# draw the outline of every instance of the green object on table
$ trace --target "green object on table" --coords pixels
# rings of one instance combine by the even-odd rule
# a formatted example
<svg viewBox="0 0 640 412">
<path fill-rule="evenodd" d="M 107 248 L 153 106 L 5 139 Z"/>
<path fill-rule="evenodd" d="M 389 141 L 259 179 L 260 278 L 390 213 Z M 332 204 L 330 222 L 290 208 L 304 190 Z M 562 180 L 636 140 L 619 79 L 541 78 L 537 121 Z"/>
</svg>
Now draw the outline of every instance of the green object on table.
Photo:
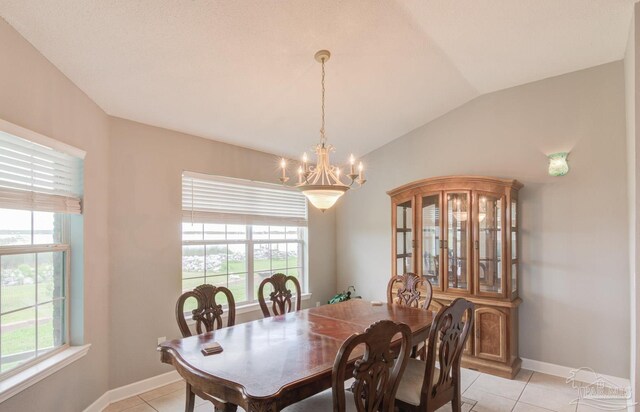
<svg viewBox="0 0 640 412">
<path fill-rule="evenodd" d="M 352 290 L 354 294 L 355 292 L 355 287 L 353 286 L 349 286 L 347 290 L 340 293 L 339 293 L 332 298 L 328 301 L 329 304 L 333 304 L 347 301 L 351 299 Z M 359 296 L 355 296 L 355 298 L 362 298 Z"/>
</svg>

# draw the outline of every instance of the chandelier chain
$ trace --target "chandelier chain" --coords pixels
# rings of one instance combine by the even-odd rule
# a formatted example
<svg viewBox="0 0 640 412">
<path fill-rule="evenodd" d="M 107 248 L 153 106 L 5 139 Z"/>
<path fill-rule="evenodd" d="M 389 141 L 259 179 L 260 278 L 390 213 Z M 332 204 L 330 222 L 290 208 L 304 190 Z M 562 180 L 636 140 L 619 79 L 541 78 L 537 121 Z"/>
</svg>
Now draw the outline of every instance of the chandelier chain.
<svg viewBox="0 0 640 412">
<path fill-rule="evenodd" d="M 321 142 L 323 145 L 326 143 L 325 128 L 325 60 L 323 57 L 322 62 L 322 66 L 321 87 L 322 91 L 321 104 L 321 127 L 320 132 L 321 138 Z"/>
</svg>

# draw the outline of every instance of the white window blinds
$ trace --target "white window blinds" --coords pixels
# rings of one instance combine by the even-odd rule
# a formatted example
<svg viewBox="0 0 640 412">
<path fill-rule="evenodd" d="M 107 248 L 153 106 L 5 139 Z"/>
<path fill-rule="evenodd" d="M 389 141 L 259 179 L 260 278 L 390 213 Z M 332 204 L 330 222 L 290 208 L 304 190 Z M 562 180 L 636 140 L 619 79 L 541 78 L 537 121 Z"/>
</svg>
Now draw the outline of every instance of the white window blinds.
<svg viewBox="0 0 640 412">
<path fill-rule="evenodd" d="M 183 222 L 242 224 L 307 226 L 307 213 L 306 200 L 303 194 L 294 189 L 287 188 L 274 184 L 262 183 L 216 176 L 205 175 L 191 172 L 184 172 L 182 179 L 182 198 Z"/>
<path fill-rule="evenodd" d="M 0 207 L 5 208 L 67 213 L 81 213 L 82 175 L 83 160 L 43 145 L 26 140 L 0 130 Z"/>
</svg>

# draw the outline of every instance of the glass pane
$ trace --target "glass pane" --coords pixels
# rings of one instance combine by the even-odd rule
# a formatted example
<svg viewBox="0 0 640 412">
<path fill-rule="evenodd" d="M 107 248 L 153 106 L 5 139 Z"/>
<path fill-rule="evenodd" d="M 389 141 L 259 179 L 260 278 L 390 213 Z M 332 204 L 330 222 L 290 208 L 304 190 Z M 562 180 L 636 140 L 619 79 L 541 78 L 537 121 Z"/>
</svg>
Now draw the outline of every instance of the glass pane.
<svg viewBox="0 0 640 412">
<path fill-rule="evenodd" d="M 511 224 L 513 228 L 517 227 L 517 203 L 514 201 L 512 201 L 511 204 Z"/>
<path fill-rule="evenodd" d="M 478 279 L 480 291 L 483 292 L 502 293 L 502 220 L 501 199 L 493 196 L 483 195 L 479 195 L 478 212 L 479 237 L 477 246 L 478 260 Z"/>
<path fill-rule="evenodd" d="M 297 240 L 298 238 L 298 228 L 296 227 L 287 227 L 286 230 L 286 239 L 289 240 Z"/>
<path fill-rule="evenodd" d="M 227 225 L 227 239 L 230 240 L 243 240 L 247 238 L 247 227 L 243 225 Z"/>
<path fill-rule="evenodd" d="M 45 244 L 60 243 L 61 235 L 61 218 L 55 219 L 55 213 L 49 212 L 33 212 L 33 231 L 34 229 L 33 238 L 33 244 Z M 58 236 L 53 236 L 55 231 Z M 55 225 L 57 228 L 54 229 Z"/>
<path fill-rule="evenodd" d="M 279 243 L 277 244 L 271 244 L 271 267 L 272 271 L 277 272 L 285 272 L 287 265 L 287 243 Z"/>
<path fill-rule="evenodd" d="M 183 246 L 182 263 L 182 272 L 183 278 L 190 278 L 199 277 L 203 278 L 205 274 L 204 267 L 204 251 L 205 247 L 201 245 L 195 246 Z"/>
<path fill-rule="evenodd" d="M 0 209 L 0 245 L 22 245 L 31 244 L 31 211 L 4 209 Z"/>
<path fill-rule="evenodd" d="M 439 264 L 441 235 L 440 230 L 440 221 L 439 194 L 422 198 L 422 254 L 423 276 L 434 286 L 439 286 Z"/>
<path fill-rule="evenodd" d="M 398 271 L 397 274 L 402 274 L 408 272 L 413 272 L 412 260 L 413 252 L 413 245 L 412 222 L 413 212 L 411 206 L 411 202 L 407 201 L 397 206 L 396 248 L 397 258 L 402 260 L 402 271 Z"/>
<path fill-rule="evenodd" d="M 60 346 L 65 343 L 65 336 L 64 313 L 65 309 L 63 300 L 57 300 L 57 301 L 39 305 L 37 310 L 38 320 L 38 330 L 37 347 L 39 355 Z"/>
<path fill-rule="evenodd" d="M 268 240 L 269 236 L 269 227 L 267 226 L 252 226 L 252 235 L 254 240 Z"/>
<path fill-rule="evenodd" d="M 467 254 L 469 238 L 468 226 L 469 208 L 469 201 L 467 193 L 453 193 L 448 195 L 447 210 L 448 230 L 447 249 L 447 270 L 448 288 L 468 289 L 468 258 Z"/>
<path fill-rule="evenodd" d="M 237 304 L 239 302 L 244 302 L 248 300 L 247 295 L 247 289 L 248 285 L 247 280 L 247 273 L 237 273 L 235 274 L 230 274 L 228 277 L 228 287 L 231 291 Z"/>
<path fill-rule="evenodd" d="M 515 293 L 517 290 L 517 283 L 518 279 L 517 272 L 517 262 L 512 264 L 511 272 L 512 292 L 513 293 Z"/>
<path fill-rule="evenodd" d="M 0 335 L 0 371 L 5 372 L 35 357 L 36 341 L 36 327 L 35 308 L 29 308 L 10 314 L 0 316 L 0 327 L 2 331 Z"/>
<path fill-rule="evenodd" d="M 204 240 L 225 240 L 226 236 L 225 225 L 223 224 L 204 224 Z"/>
<path fill-rule="evenodd" d="M 291 269 L 288 269 L 286 274 L 289 276 L 293 276 L 300 280 L 301 280 L 299 276 L 301 273 L 301 268 L 295 268 Z M 302 283 L 301 286 L 302 288 Z"/>
<path fill-rule="evenodd" d="M 512 235 L 511 244 L 511 249 L 512 259 L 517 259 L 518 255 L 517 254 L 517 232 L 513 231 L 512 232 L 511 237 Z"/>
<path fill-rule="evenodd" d="M 36 301 L 36 286 L 35 282 L 36 270 L 36 263 L 35 254 L 21 254 L 19 255 L 5 255 L 0 257 L 0 278 L 2 284 L 0 294 L 0 312 L 4 313 L 10 311 L 26 307 L 35 305 Z"/>
<path fill-rule="evenodd" d="M 270 253 L 270 244 L 254 244 L 254 272 L 265 271 L 270 272 L 271 268 Z M 257 288 L 258 283 L 255 287 Z"/>
<path fill-rule="evenodd" d="M 247 248 L 245 244 L 228 244 L 228 273 L 239 273 L 247 271 Z"/>
<path fill-rule="evenodd" d="M 47 252 L 45 253 L 38 253 L 37 258 L 37 284 L 38 302 L 46 302 L 60 297 L 64 297 L 65 284 L 64 269 L 64 252 Z"/>
<path fill-rule="evenodd" d="M 207 278 L 207 283 L 209 283 L 209 277 L 214 275 L 227 274 L 227 245 L 208 245 L 206 248 L 206 269 L 205 274 Z"/>
<path fill-rule="evenodd" d="M 285 227 L 283 226 L 271 226 L 270 229 L 270 239 L 273 240 L 284 240 L 285 238 Z"/>
<path fill-rule="evenodd" d="M 182 237 L 183 241 L 194 240 L 203 240 L 203 225 L 201 224 L 182 223 Z"/>
<path fill-rule="evenodd" d="M 182 282 L 182 292 L 184 292 L 189 291 L 194 289 L 198 286 L 206 283 L 204 277 L 199 277 L 201 278 L 195 278 L 183 279 Z M 192 307 L 195 308 L 195 306 Z"/>
<path fill-rule="evenodd" d="M 299 266 L 299 244 L 297 243 L 288 243 L 287 246 L 287 268 L 291 268 Z"/>
</svg>

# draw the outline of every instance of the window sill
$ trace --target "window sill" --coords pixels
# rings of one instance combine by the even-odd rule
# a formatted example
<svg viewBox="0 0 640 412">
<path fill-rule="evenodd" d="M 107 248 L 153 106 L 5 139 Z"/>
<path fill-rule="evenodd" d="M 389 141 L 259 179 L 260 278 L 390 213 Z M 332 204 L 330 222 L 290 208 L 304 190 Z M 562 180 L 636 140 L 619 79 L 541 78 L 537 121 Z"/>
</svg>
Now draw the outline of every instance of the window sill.
<svg viewBox="0 0 640 412">
<path fill-rule="evenodd" d="M 60 352 L 41 361 L 33 366 L 10 377 L 0 382 L 0 403 L 22 391 L 86 355 L 91 345 L 87 344 L 82 346 L 72 346 Z"/>
</svg>

